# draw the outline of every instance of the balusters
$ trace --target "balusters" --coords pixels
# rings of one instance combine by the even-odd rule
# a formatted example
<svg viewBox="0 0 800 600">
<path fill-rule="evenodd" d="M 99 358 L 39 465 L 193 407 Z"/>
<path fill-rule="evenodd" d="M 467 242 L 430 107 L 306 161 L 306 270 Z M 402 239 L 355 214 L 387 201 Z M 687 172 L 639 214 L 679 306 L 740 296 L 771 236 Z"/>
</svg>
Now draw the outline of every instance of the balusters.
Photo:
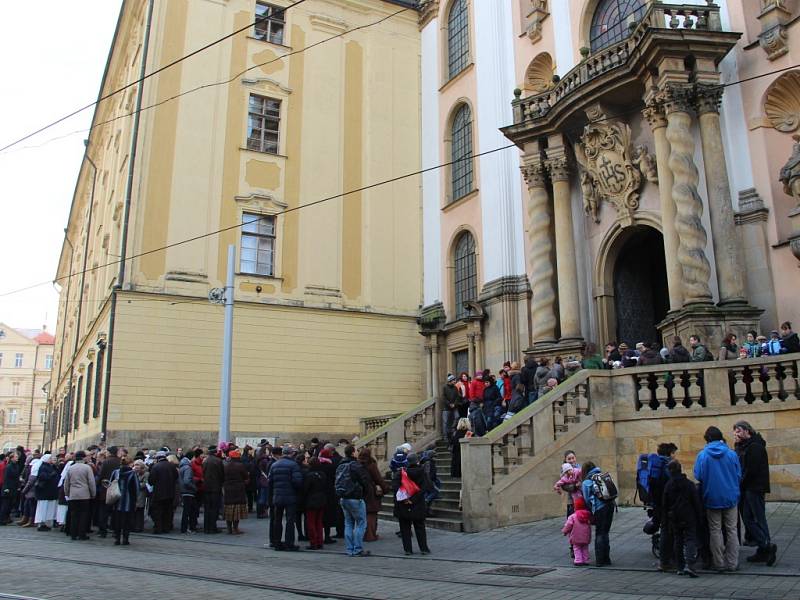
<svg viewBox="0 0 800 600">
<path fill-rule="evenodd" d="M 567 428 L 564 417 L 564 402 L 563 397 L 556 399 L 552 404 L 553 424 L 553 430 L 556 436 L 560 433 L 566 432 Z"/>
<path fill-rule="evenodd" d="M 633 375 L 635 382 L 635 386 L 637 393 L 637 397 L 635 403 L 635 407 L 636 411 L 640 411 L 642 408 L 650 406 L 650 391 L 647 384 L 647 375 L 637 373 Z"/>
<path fill-rule="evenodd" d="M 521 457 L 528 457 L 533 455 L 533 450 L 534 446 L 533 439 L 533 428 L 530 420 L 521 423 L 517 430 L 518 432 L 517 438 L 518 444 L 518 452 Z"/>
<path fill-rule="evenodd" d="M 492 470 L 494 475 L 504 475 L 508 473 L 508 469 L 506 465 L 504 454 L 504 447 L 505 445 L 502 439 L 499 443 L 492 444 Z"/>
<path fill-rule="evenodd" d="M 580 384 L 576 386 L 577 408 L 576 413 L 587 416 L 591 414 L 590 404 L 588 394 L 589 388 L 587 384 Z"/>
<path fill-rule="evenodd" d="M 733 375 L 734 379 L 733 386 L 733 395 L 731 399 L 731 403 L 734 407 L 740 400 L 744 402 L 748 392 L 748 384 L 744 381 L 748 376 L 752 381 L 752 377 L 750 374 L 750 368 L 746 366 L 741 368 L 733 369 Z"/>
<path fill-rule="evenodd" d="M 569 390 L 564 395 L 564 420 L 568 429 L 569 424 L 578 422 L 579 419 L 577 413 L 577 390 Z"/>
<path fill-rule="evenodd" d="M 702 371 L 686 371 L 688 384 L 687 387 L 687 398 L 683 405 L 687 407 L 704 405 Z"/>
</svg>

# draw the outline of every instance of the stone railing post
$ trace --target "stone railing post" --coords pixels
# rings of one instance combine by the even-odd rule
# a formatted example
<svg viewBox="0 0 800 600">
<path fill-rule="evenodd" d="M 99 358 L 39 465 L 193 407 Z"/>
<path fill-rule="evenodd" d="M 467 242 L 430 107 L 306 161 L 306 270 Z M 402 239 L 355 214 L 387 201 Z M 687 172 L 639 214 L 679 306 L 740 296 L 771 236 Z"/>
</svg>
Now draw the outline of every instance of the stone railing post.
<svg viewBox="0 0 800 600">
<path fill-rule="evenodd" d="M 563 146 L 548 148 L 546 165 L 553 186 L 556 254 L 560 326 L 562 340 L 573 340 L 581 338 L 580 325 L 580 312 L 577 269 L 575 251 L 576 246 L 573 233 L 573 223 L 569 177 L 571 170 L 569 161 Z"/>
<path fill-rule="evenodd" d="M 703 205 L 697 190 L 699 175 L 694 159 L 694 141 L 691 129 L 692 117 L 691 113 L 692 87 L 688 84 L 668 83 L 662 95 L 667 119 L 666 137 L 671 146 L 670 151 L 669 166 L 673 175 L 672 197 L 676 207 L 676 226 L 679 242 L 677 257 L 682 269 L 684 305 L 697 304 L 711 304 L 712 297 L 709 285 L 710 273 L 710 265 L 705 253 L 707 242 L 707 234 L 701 220 Z"/>
<path fill-rule="evenodd" d="M 731 406 L 731 397 L 730 388 L 729 369 L 721 366 L 713 366 L 712 368 L 703 368 L 703 383 L 705 396 L 706 408 L 723 408 Z M 710 367 L 714 363 L 702 363 Z M 743 368 L 740 365 L 739 369 Z"/>
<path fill-rule="evenodd" d="M 464 528 L 466 532 L 474 532 L 494 528 L 497 524 L 497 517 L 494 511 L 492 497 L 493 476 L 492 459 L 492 443 L 484 438 L 461 439 L 462 480 L 462 511 L 464 522 Z"/>
<path fill-rule="evenodd" d="M 532 292 L 532 330 L 534 345 L 545 343 L 554 343 L 556 323 L 555 308 L 556 295 L 553 284 L 554 266 L 552 262 L 553 244 L 550 232 L 552 220 L 550 202 L 546 188 L 545 169 L 538 154 L 524 156 L 522 170 L 529 192 L 529 199 L 527 203 L 527 211 L 529 220 L 528 229 L 528 245 Z"/>
<path fill-rule="evenodd" d="M 736 235 L 733 210 L 720 123 L 720 106 L 723 89 L 717 85 L 698 85 L 696 92 L 696 106 L 699 122 L 711 226 L 719 291 L 719 301 L 721 305 L 746 302 L 745 280 L 740 245 Z"/>
<path fill-rule="evenodd" d="M 654 138 L 658 177 L 662 228 L 666 266 L 670 311 L 678 311 L 683 305 L 682 270 L 677 255 L 679 240 L 676 228 L 676 208 L 672 196 L 673 176 L 669 166 L 670 146 L 666 136 L 667 121 L 663 111 L 663 106 L 651 99 L 643 113 L 651 128 Z"/>
</svg>

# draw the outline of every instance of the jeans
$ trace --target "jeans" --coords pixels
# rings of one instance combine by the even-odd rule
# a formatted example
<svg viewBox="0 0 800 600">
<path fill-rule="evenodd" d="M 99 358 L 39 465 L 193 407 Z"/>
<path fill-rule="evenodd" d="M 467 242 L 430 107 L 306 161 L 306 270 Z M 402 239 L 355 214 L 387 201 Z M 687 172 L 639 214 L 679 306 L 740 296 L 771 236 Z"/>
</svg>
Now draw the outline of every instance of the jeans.
<svg viewBox="0 0 800 600">
<path fill-rule="evenodd" d="M 293 547 L 295 544 L 295 532 L 296 504 L 284 505 L 286 506 L 278 505 L 273 506 L 272 516 L 270 524 L 271 528 L 271 538 L 276 547 Z M 285 542 L 281 541 L 283 537 L 283 521 L 285 517 Z"/>
<path fill-rule="evenodd" d="M 445 439 L 450 439 L 453 428 L 454 430 L 456 416 L 457 414 L 455 409 L 446 408 L 442 410 L 442 434 Z"/>
<path fill-rule="evenodd" d="M 97 521 L 100 533 L 103 534 L 107 533 L 109 517 L 111 516 L 112 508 L 105 503 L 105 495 L 103 494 L 102 501 L 98 501 L 97 508 Z"/>
<path fill-rule="evenodd" d="M 765 514 L 765 497 L 763 493 L 745 490 L 743 496 L 743 506 L 742 515 L 746 530 L 757 544 L 759 549 L 762 551 L 768 550 L 771 543 L 769 530 Z"/>
<path fill-rule="evenodd" d="M 673 548 L 677 569 L 682 570 L 687 567 L 693 570 L 697 556 L 696 532 L 694 526 L 684 527 L 679 527 L 675 526 L 672 531 L 672 535 L 674 543 Z"/>
<path fill-rule="evenodd" d="M 364 501 L 360 499 L 346 499 L 344 498 L 339 501 L 344 515 L 344 534 L 347 554 L 351 556 L 357 555 L 363 551 L 363 540 L 366 528 L 366 505 Z"/>
<path fill-rule="evenodd" d="M 603 507 L 598 509 L 594 514 L 595 526 L 595 556 L 597 565 L 611 564 L 610 553 L 609 534 L 614 515 L 614 506 L 613 502 L 607 502 Z"/>
<path fill-rule="evenodd" d="M 710 548 L 713 565 L 718 568 L 725 568 L 734 569 L 738 567 L 738 554 L 739 548 L 737 532 L 738 512 L 736 506 L 726 509 L 707 509 L 707 517 L 709 530 Z M 725 540 L 723 540 L 723 526 L 725 530 Z"/>
</svg>

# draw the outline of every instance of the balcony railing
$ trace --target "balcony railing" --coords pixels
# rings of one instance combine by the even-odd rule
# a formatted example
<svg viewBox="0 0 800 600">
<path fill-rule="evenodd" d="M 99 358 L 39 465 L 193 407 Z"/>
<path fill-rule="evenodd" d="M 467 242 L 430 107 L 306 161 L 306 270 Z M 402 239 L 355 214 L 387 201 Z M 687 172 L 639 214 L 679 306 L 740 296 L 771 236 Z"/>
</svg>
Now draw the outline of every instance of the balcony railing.
<svg viewBox="0 0 800 600">
<path fill-rule="evenodd" d="M 677 30 L 722 31 L 719 7 L 715 5 L 667 4 L 653 1 L 640 22 L 632 23 L 629 37 L 618 43 L 586 56 L 580 63 L 566 74 L 548 91 L 523 98 L 517 98 L 512 102 L 515 124 L 544 117 L 564 98 L 580 88 L 607 73 L 627 64 L 636 53 L 637 48 L 648 31 L 652 29 Z"/>
</svg>

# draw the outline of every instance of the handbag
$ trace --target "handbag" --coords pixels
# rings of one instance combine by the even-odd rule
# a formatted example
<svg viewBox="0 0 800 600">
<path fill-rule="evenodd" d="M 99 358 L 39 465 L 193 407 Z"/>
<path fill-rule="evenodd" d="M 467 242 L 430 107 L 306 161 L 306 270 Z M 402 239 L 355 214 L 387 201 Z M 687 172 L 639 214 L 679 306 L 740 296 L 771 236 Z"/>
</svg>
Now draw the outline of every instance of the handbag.
<svg viewBox="0 0 800 600">
<path fill-rule="evenodd" d="M 419 486 L 409 477 L 405 468 L 401 469 L 401 484 L 396 494 L 396 498 L 398 502 L 403 502 L 411 499 L 415 495 L 420 492 Z"/>
<path fill-rule="evenodd" d="M 121 492 L 119 486 L 119 480 L 117 476 L 110 481 L 108 486 L 106 489 L 106 505 L 114 505 L 120 500 L 121 496 Z"/>
</svg>

